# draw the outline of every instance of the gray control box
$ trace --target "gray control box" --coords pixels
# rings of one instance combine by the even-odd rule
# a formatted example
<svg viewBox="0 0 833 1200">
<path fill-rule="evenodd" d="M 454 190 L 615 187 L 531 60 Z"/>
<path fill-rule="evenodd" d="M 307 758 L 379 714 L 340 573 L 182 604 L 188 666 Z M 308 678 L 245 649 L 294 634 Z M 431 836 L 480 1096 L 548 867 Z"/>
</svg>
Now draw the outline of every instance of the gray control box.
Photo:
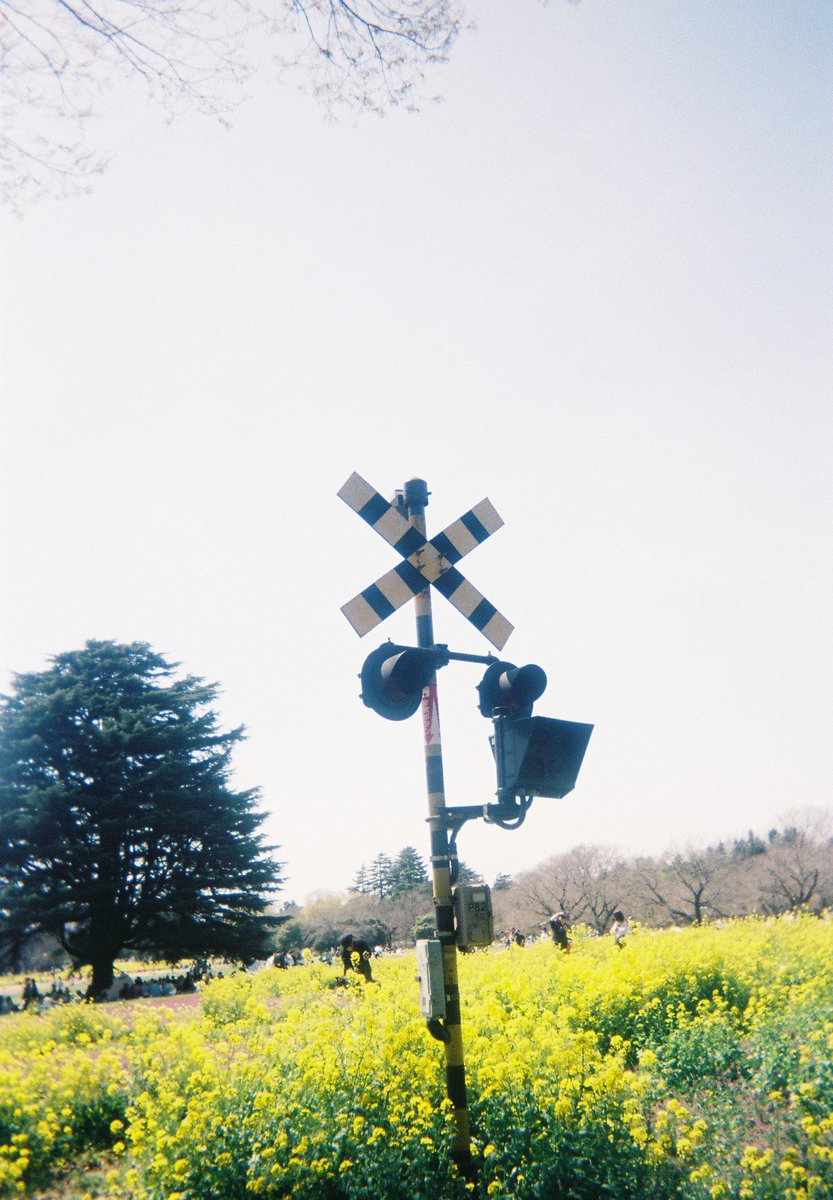
<svg viewBox="0 0 833 1200">
<path fill-rule="evenodd" d="M 487 884 L 481 885 L 458 885 L 454 890 L 454 906 L 456 926 L 456 941 L 459 948 L 483 947 L 491 945 L 494 939 L 493 919 L 490 889 Z"/>
<path fill-rule="evenodd" d="M 425 1018 L 446 1017 L 446 1006 L 441 941 L 434 939 L 419 939 L 416 943 L 416 949 L 420 1004 L 420 1011 Z"/>
</svg>

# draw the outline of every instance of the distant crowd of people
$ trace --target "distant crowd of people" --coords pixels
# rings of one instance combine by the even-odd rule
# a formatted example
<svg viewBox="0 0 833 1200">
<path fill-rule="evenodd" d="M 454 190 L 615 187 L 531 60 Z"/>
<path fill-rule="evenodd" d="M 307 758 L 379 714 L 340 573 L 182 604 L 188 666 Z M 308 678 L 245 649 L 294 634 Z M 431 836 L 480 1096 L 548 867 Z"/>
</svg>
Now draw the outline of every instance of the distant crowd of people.
<svg viewBox="0 0 833 1200">
<path fill-rule="evenodd" d="M 572 947 L 572 939 L 570 935 L 570 923 L 565 911 L 556 911 L 538 928 L 548 930 L 555 946 L 568 955 Z M 618 949 L 622 949 L 630 929 L 629 923 L 622 910 L 615 910 L 612 914 L 612 922 L 610 933 Z M 513 926 L 503 938 L 503 943 L 506 948 L 515 945 L 522 947 L 526 945 L 527 935 Z"/>
<path fill-rule="evenodd" d="M 372 958 L 380 958 L 385 952 L 385 947 L 378 945 L 372 947 L 364 941 L 357 939 L 351 934 L 346 934 L 340 941 L 339 945 L 328 948 L 316 956 L 318 961 L 331 966 L 340 958 L 345 971 L 354 970 L 353 955 L 357 954 L 362 962 L 368 962 Z M 296 949 L 277 952 L 270 961 L 270 965 L 283 969 L 295 966 L 304 966 L 312 960 L 311 952 Z M 358 972 L 364 975 L 364 970 Z"/>
<path fill-rule="evenodd" d="M 287 950 L 278 952 L 271 958 L 271 966 L 283 969 L 287 969 L 293 966 L 305 966 L 307 961 L 301 950 Z"/>
<path fill-rule="evenodd" d="M 102 1001 L 129 1000 L 146 997 L 161 997 L 192 993 L 203 983 L 214 977 L 211 966 L 206 960 L 198 960 L 185 971 L 175 974 L 137 976 L 134 978 L 122 972 L 118 973 L 113 982 L 105 992 L 93 997 L 80 974 L 73 974 L 67 981 L 54 977 L 47 989 L 41 990 L 35 977 L 25 977 L 21 995 L 16 999 L 11 994 L 0 996 L 0 1015 L 29 1010 L 43 1011 L 58 1005 L 94 999 Z"/>
<path fill-rule="evenodd" d="M 32 977 L 25 977 L 22 992 L 18 1003 L 11 995 L 0 996 L 0 1016 L 33 1008 L 40 1010 L 83 999 L 82 992 L 71 990 L 66 983 L 54 978 L 48 990 L 41 992 L 36 979 Z"/>
<path fill-rule="evenodd" d="M 0 996 L 0 1015 L 31 1009 L 41 1011 L 58 1004 L 94 999 L 98 1001 L 125 1001 L 143 998 L 166 997 L 194 993 L 210 980 L 223 977 L 223 971 L 215 972 L 208 960 L 197 960 L 185 971 L 160 975 L 147 973 L 133 977 L 123 972 L 117 972 L 110 986 L 93 998 L 81 975 L 73 975 L 68 982 L 80 985 L 72 988 L 64 981 L 54 977 L 48 990 L 42 991 L 34 977 L 25 977 L 21 995 L 16 998 L 10 995 Z M 354 969 L 368 981 L 373 982 L 369 962 L 383 953 L 382 946 L 369 947 L 365 942 L 346 934 L 339 944 L 318 955 L 318 960 L 332 966 L 339 959 L 345 971 Z M 275 953 L 268 961 L 256 964 L 251 969 L 273 966 L 283 969 L 305 965 L 312 960 L 309 951 L 288 950 Z"/>
<path fill-rule="evenodd" d="M 194 993 L 199 987 L 213 978 L 222 976 L 222 972 L 215 973 L 209 961 L 204 959 L 198 959 L 184 971 L 175 974 L 171 973 L 131 977 L 125 973 L 120 973 L 106 993 L 97 998 L 104 1000 L 130 1000 L 149 997 L 155 998 Z"/>
<path fill-rule="evenodd" d="M 147 997 L 163 997 L 193 993 L 205 983 L 216 977 L 222 977 L 222 971 L 215 976 L 209 961 L 197 959 L 184 973 L 133 977 L 120 973 L 106 992 L 94 998 L 101 1000 L 130 1000 Z M 66 982 L 54 977 L 47 991 L 41 992 L 35 977 L 26 977 L 18 1003 L 11 995 L 0 996 L 0 1016 L 33 1008 L 41 1010 L 57 1005 L 89 999 L 89 991 L 77 986 L 74 990 Z M 331 965 L 339 958 L 345 973 L 356 972 L 367 982 L 375 982 L 372 975 L 371 960 L 380 956 L 385 949 L 380 946 L 372 946 L 351 934 L 345 934 L 338 945 L 319 955 L 319 960 Z M 549 931 L 553 944 L 568 955 L 571 950 L 570 924 L 565 911 L 557 911 L 540 928 Z M 278 951 L 266 964 L 284 969 L 305 965 L 309 960 L 301 950 Z M 621 909 L 612 913 L 611 934 L 618 949 L 622 949 L 630 929 L 629 923 Z M 527 934 L 514 927 L 502 939 L 505 947 L 526 946 Z M 72 975 L 68 983 L 84 983 L 80 975 Z"/>
<path fill-rule="evenodd" d="M 148 997 L 158 997 L 192 993 L 197 990 L 197 983 L 201 977 L 195 974 L 192 968 L 183 974 L 155 977 L 144 980 L 139 975 L 134 979 L 126 979 L 121 983 L 118 993 L 118 999 L 125 1000 Z"/>
</svg>

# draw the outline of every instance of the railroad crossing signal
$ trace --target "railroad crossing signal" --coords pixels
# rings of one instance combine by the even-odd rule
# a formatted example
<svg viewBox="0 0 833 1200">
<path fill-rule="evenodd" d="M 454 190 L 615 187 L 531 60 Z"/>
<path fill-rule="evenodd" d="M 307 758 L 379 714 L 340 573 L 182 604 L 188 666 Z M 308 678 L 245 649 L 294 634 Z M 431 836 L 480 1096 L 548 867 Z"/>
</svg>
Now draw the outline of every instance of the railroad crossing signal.
<svg viewBox="0 0 833 1200">
<path fill-rule="evenodd" d="M 504 524 L 488 498 L 483 500 L 433 538 L 428 541 L 402 513 L 360 476 L 354 472 L 337 494 L 390 545 L 402 555 L 403 561 L 343 606 L 341 610 L 359 636 L 363 636 L 431 584 L 498 649 L 502 649 L 514 628 L 506 619 L 456 568 L 456 563 Z"/>
<path fill-rule="evenodd" d="M 421 1007 L 430 1033 L 444 1043 L 447 1093 L 456 1127 L 450 1151 L 465 1179 L 474 1182 L 472 1163 L 456 952 L 459 946 L 489 944 L 494 933 L 489 919 L 479 933 L 469 920 L 474 904 L 467 904 L 459 886 L 454 893 L 458 863 L 455 838 L 467 820 L 483 817 L 508 830 L 520 826 L 535 795 L 562 797 L 573 788 L 593 726 L 531 717 L 532 706 L 546 688 L 546 673 L 534 663 L 519 668 L 493 657 L 456 653 L 433 641 L 431 585 L 439 591 L 500 651 L 514 628 L 464 577 L 455 564 L 504 523 L 486 498 L 429 541 L 424 516 L 429 494 L 424 479 L 409 480 L 400 494 L 403 504 L 390 503 L 355 472 L 337 494 L 405 560 L 341 608 L 354 630 L 362 637 L 411 599 L 416 599 L 417 647 L 387 643 L 368 655 L 361 672 L 363 703 L 389 720 L 403 720 L 422 708 L 436 937 L 420 944 Z M 446 806 L 435 672 L 453 660 L 486 663 L 488 668 L 478 689 L 480 712 L 494 722 L 493 744 L 498 778 L 497 804 Z M 488 888 L 477 902 L 488 917 Z"/>
<path fill-rule="evenodd" d="M 361 697 L 365 705 L 389 720 L 407 719 L 415 713 L 420 706 L 424 689 L 431 681 L 437 668 L 447 664 L 448 656 L 444 647 L 422 648 L 400 646 L 389 642 L 373 652 L 364 663 L 361 674 L 362 691 Z"/>
<path fill-rule="evenodd" d="M 478 687 L 480 713 L 493 720 L 494 736 L 490 739 L 495 756 L 498 782 L 497 799 L 498 807 L 518 812 L 516 799 L 525 804 L 535 796 L 562 798 L 574 789 L 593 728 L 592 725 L 531 715 L 534 703 L 545 692 L 547 676 L 540 666 L 531 663 L 520 668 L 509 662 L 497 661 L 489 665 Z"/>
<path fill-rule="evenodd" d="M 547 677 L 543 669 L 535 663 L 518 668 L 512 663 L 499 661 L 491 663 L 477 688 L 480 699 L 478 707 L 482 715 L 491 718 L 497 708 L 505 710 L 515 717 L 530 717 L 534 702 L 543 694 L 547 684 Z"/>
</svg>

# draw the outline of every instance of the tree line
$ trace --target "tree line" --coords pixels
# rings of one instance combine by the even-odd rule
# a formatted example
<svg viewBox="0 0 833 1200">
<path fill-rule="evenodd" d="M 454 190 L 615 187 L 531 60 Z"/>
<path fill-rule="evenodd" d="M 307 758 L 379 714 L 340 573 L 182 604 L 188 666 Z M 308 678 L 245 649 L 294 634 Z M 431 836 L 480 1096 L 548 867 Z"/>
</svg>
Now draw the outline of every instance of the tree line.
<svg viewBox="0 0 833 1200">
<path fill-rule="evenodd" d="M 318 893 L 302 907 L 294 904 L 285 907 L 281 915 L 283 922 L 276 938 L 278 950 L 296 950 L 307 948 L 320 952 L 332 949 L 346 932 L 351 932 L 372 944 L 388 949 L 413 944 L 417 936 L 431 936 L 434 928 L 432 885 L 425 860 L 413 846 L 407 846 L 394 855 L 381 851 L 369 862 L 358 867 L 347 893 L 334 892 Z M 482 877 L 462 861 L 457 864 L 456 879 L 462 884 L 483 882 Z"/>
<path fill-rule="evenodd" d="M 658 856 L 626 857 L 613 848 L 585 845 L 551 857 L 515 878 L 500 873 L 491 884 L 497 936 L 514 928 L 531 934 L 540 929 L 554 912 L 563 911 L 572 925 L 584 925 L 602 935 L 610 929 L 614 911 L 624 910 L 633 921 L 652 927 L 695 924 L 757 913 L 769 915 L 801 910 L 819 911 L 833 907 L 833 841 L 829 812 L 805 809 L 762 836 L 750 831 L 745 837 L 703 848 L 690 847 Z M 294 905 L 283 912 L 287 919 L 277 936 L 280 948 L 326 950 L 348 929 L 372 943 L 388 947 L 411 945 L 418 936 L 430 936 L 433 929 L 432 890 L 425 862 L 410 845 L 394 856 L 381 852 L 368 864 L 361 864 L 347 893 L 321 893 L 302 908 Z M 458 880 L 464 883 L 485 882 L 476 871 L 461 863 Z"/>
<path fill-rule="evenodd" d="M 0 970 L 18 970 L 43 939 L 74 964 L 92 966 L 92 994 L 104 993 L 112 982 L 114 960 L 127 952 L 167 959 L 220 956 L 244 963 L 264 959 L 277 949 L 330 948 L 348 931 L 382 946 L 408 945 L 433 931 L 432 887 L 426 863 L 412 845 L 360 865 L 347 894 L 320 895 L 304 906 L 275 910 L 283 869 L 259 830 L 263 820 L 257 789 L 237 790 L 231 784 L 231 755 L 245 730 L 221 731 L 213 708 L 218 686 L 185 674 L 144 643 L 90 642 L 83 649 L 54 656 L 47 670 L 14 676 L 12 694 L 0 698 Z M 497 928 L 534 931 L 555 911 L 564 911 L 571 922 L 605 932 L 617 908 L 646 925 L 691 924 L 733 916 L 833 907 L 833 845 L 829 813 L 804 810 L 776 829 L 702 849 L 690 848 L 656 857 L 625 857 L 613 849 L 586 845 L 555 856 L 513 879 L 501 874 L 492 883 Z M 461 861 L 456 868 L 457 883 L 483 882 L 477 872 Z"/>
<path fill-rule="evenodd" d="M 394 899 L 415 889 L 420 889 L 431 885 L 425 861 L 413 846 L 406 846 L 393 857 L 381 851 L 369 864 L 361 864 L 348 891 L 362 895 L 372 895 L 381 900 L 388 898 Z M 482 877 L 465 863 L 459 860 L 456 869 L 455 877 L 457 882 L 466 883 L 480 881 Z"/>
<path fill-rule="evenodd" d="M 516 878 L 496 896 L 495 907 L 499 923 L 532 930 L 555 911 L 564 911 L 573 924 L 585 924 L 600 934 L 609 930 L 613 912 L 621 908 L 634 920 L 651 927 L 683 926 L 755 914 L 771 915 L 800 910 L 819 911 L 833 907 L 833 845 L 830 812 L 809 809 L 797 813 L 763 836 L 750 831 L 745 837 L 700 848 L 690 846 L 655 856 L 624 856 L 613 848 L 585 845 L 554 856 Z"/>
</svg>

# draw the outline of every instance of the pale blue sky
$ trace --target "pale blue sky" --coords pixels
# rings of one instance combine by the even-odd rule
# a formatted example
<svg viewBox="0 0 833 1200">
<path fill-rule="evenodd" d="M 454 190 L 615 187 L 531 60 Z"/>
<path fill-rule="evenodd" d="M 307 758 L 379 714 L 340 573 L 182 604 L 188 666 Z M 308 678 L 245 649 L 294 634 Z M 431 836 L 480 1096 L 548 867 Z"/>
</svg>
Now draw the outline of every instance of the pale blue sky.
<svg viewBox="0 0 833 1200">
<path fill-rule="evenodd" d="M 90 196 L 2 217 L 4 576 L 0 671 L 31 670 L 89 638 L 144 639 L 191 671 L 223 684 L 223 722 L 250 728 L 237 762 L 240 785 L 260 785 L 293 897 L 348 884 L 361 862 L 409 844 L 428 853 L 420 722 L 386 723 L 359 703 L 357 675 L 364 657 L 384 639 L 414 640 L 411 605 L 360 642 L 338 607 L 393 564 L 394 554 L 334 494 L 354 469 L 387 495 L 414 475 L 430 483 L 429 531 L 434 533 L 488 494 L 507 525 L 463 563 L 464 571 L 516 626 L 504 656 L 543 664 L 551 683 L 536 712 L 597 724 L 576 791 L 563 801 L 536 801 L 523 828 L 513 833 L 471 824 L 460 836 L 461 856 L 491 879 L 588 840 L 645 852 L 768 828 L 794 806 L 830 806 L 833 773 L 831 587 L 833 308 L 831 121 L 833 9 L 824 2 L 484 2 L 450 64 L 430 78 L 446 100 L 419 113 L 327 123 L 311 99 L 259 78 L 229 132 L 194 116 L 171 125 L 127 87 L 106 95 L 94 134 L 116 157 Z M 486 724 L 474 708 L 478 668 L 454 665 L 439 678 L 449 804 L 483 803 L 495 789 Z M 435 635 L 458 650 L 484 654 L 490 647 L 438 596 Z"/>
</svg>

